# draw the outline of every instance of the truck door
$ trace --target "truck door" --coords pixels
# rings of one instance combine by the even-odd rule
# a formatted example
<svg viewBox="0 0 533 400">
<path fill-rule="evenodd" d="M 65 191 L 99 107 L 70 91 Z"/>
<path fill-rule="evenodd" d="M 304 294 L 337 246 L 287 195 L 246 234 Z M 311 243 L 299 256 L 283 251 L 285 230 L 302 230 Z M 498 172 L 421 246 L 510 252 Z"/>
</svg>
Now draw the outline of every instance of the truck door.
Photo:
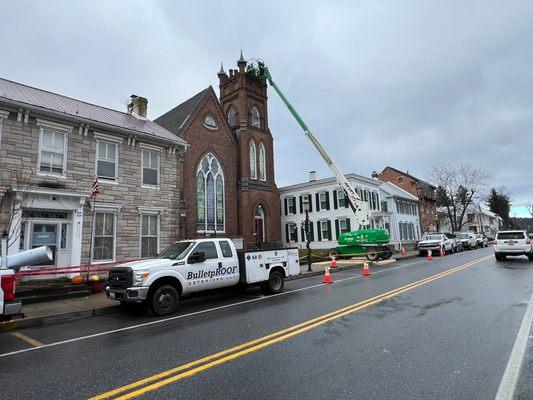
<svg viewBox="0 0 533 400">
<path fill-rule="evenodd" d="M 220 278 L 220 270 L 217 272 L 221 263 L 216 246 L 214 241 L 204 241 L 199 243 L 198 243 L 191 253 L 192 254 L 196 252 L 204 252 L 206 260 L 203 262 L 191 264 L 187 264 L 187 269 L 186 278 L 188 287 L 191 292 L 195 292 L 215 288 L 220 286 L 224 286 L 223 282 Z"/>
</svg>

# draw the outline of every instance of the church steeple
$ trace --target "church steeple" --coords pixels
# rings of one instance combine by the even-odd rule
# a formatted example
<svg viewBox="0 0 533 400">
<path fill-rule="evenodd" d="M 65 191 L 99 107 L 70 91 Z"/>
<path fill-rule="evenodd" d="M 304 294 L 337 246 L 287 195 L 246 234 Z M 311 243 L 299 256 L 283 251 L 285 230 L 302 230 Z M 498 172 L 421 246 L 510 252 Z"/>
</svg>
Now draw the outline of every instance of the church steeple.
<svg viewBox="0 0 533 400">
<path fill-rule="evenodd" d="M 237 63 L 239 69 L 239 73 L 243 74 L 245 71 L 246 64 L 246 60 L 244 59 L 242 50 L 241 49 L 240 57 Z"/>
</svg>

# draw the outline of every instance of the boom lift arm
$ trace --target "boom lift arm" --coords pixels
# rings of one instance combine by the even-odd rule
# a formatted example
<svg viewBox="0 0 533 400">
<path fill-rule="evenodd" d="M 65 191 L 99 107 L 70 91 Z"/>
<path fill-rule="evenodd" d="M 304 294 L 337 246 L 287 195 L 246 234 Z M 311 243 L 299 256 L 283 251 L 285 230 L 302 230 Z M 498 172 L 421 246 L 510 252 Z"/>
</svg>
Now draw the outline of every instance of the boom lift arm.
<svg viewBox="0 0 533 400">
<path fill-rule="evenodd" d="M 304 131 L 305 134 L 315 147 L 327 165 L 333 172 L 336 178 L 337 182 L 343 189 L 347 200 L 356 217 L 356 229 L 360 229 L 369 224 L 368 215 L 369 212 L 367 203 L 362 201 L 354 189 L 339 169 L 333 162 L 325 150 L 313 134 L 300 116 L 273 80 L 271 75 L 266 65 L 261 61 L 251 60 L 247 68 L 247 72 L 253 74 L 269 83 L 280 97 L 298 123 Z"/>
</svg>

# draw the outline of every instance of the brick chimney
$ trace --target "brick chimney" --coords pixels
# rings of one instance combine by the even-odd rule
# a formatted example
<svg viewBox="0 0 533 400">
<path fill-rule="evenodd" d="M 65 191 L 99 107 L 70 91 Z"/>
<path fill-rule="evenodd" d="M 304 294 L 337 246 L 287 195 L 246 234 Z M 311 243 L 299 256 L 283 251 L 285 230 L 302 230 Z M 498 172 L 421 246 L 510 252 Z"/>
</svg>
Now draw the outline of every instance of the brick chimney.
<svg viewBox="0 0 533 400">
<path fill-rule="evenodd" d="M 374 179 L 377 179 L 379 177 L 379 173 L 378 175 L 377 171 L 373 170 L 375 171 L 372 171 L 371 177 Z"/>
<path fill-rule="evenodd" d="M 312 182 L 317 180 L 317 175 L 316 171 L 310 171 L 309 174 L 309 182 Z"/>
<path fill-rule="evenodd" d="M 130 98 L 130 102 L 127 107 L 128 113 L 129 114 L 135 114 L 143 118 L 147 118 L 147 111 L 148 101 L 146 98 L 135 95 L 131 95 Z"/>
</svg>

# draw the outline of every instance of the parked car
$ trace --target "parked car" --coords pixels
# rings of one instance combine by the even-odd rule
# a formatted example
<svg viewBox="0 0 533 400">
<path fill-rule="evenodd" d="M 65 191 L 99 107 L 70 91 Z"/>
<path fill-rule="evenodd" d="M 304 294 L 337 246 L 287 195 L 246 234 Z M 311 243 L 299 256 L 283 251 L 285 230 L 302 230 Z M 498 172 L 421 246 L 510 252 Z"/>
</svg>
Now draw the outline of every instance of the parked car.
<svg viewBox="0 0 533 400">
<path fill-rule="evenodd" d="M 515 256 L 526 255 L 529 259 L 529 261 L 533 261 L 533 241 L 528 235 L 526 231 L 520 231 L 517 230 L 513 231 L 499 231 L 494 242 L 494 253 L 497 261 L 501 261 L 505 260 L 507 256 Z"/>
<path fill-rule="evenodd" d="M 475 237 L 476 235 L 477 246 L 480 247 L 487 247 L 488 245 L 488 239 L 482 234 L 476 234 Z"/>
<path fill-rule="evenodd" d="M 417 246 L 419 251 L 419 255 L 429 254 L 430 250 L 432 252 L 439 252 L 443 249 L 445 253 L 452 253 L 453 249 L 453 242 L 446 235 L 439 233 L 433 234 L 425 234 L 418 243 Z"/>
<path fill-rule="evenodd" d="M 464 251 L 464 249 L 462 243 L 456 234 L 450 233 L 445 233 L 445 234 L 452 242 L 452 247 L 453 245 L 452 252 L 455 253 Z"/>
<path fill-rule="evenodd" d="M 477 239 L 475 235 L 473 233 L 469 232 L 460 232 L 459 234 L 458 232 L 458 237 L 462 244 L 464 249 L 466 250 L 475 249 L 477 246 Z"/>
</svg>

